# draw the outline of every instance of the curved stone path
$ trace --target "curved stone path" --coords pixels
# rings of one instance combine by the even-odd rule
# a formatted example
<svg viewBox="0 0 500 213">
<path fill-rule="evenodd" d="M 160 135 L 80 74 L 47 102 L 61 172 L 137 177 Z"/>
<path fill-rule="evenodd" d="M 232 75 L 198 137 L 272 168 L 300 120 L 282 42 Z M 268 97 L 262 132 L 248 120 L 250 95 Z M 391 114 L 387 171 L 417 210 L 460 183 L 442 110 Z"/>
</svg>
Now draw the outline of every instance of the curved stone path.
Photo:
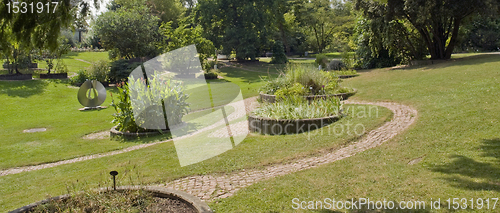
<svg viewBox="0 0 500 213">
<path fill-rule="evenodd" d="M 209 201 L 221 198 L 225 198 L 232 195 L 240 189 L 248 186 L 256 182 L 284 175 L 303 170 L 313 168 L 347 158 L 364 151 L 378 146 L 389 140 L 406 129 L 413 124 L 417 117 L 417 111 L 411 107 L 395 103 L 381 102 L 374 103 L 370 102 L 345 101 L 344 104 L 357 104 L 381 106 L 390 109 L 394 114 L 393 119 L 382 126 L 368 133 L 361 140 L 334 152 L 315 157 L 310 157 L 297 160 L 293 163 L 272 165 L 260 170 L 245 170 L 229 174 L 221 175 L 215 175 L 193 176 L 175 180 L 162 186 L 184 191 L 199 197 L 203 200 Z"/>
<path fill-rule="evenodd" d="M 409 127 L 416 119 L 417 115 L 417 111 L 410 107 L 400 104 L 385 102 L 365 102 L 345 101 L 344 104 L 357 104 L 381 106 L 390 109 L 394 114 L 393 119 L 382 126 L 370 132 L 359 141 L 331 153 L 327 153 L 321 156 L 314 157 L 310 157 L 299 159 L 292 163 L 271 165 L 262 170 L 241 170 L 243 171 L 222 175 L 214 175 L 194 176 L 178 179 L 163 185 L 162 186 L 185 191 L 207 201 L 231 196 L 240 189 L 248 186 L 256 182 L 288 174 L 299 171 L 316 167 L 352 156 L 371 148 L 378 146 L 392 138 Z M 143 144 L 120 150 L 51 163 L 39 165 L 14 168 L 0 171 L 0 176 L 8 175 L 54 167 L 60 165 L 68 164 L 124 153 L 171 141 L 167 140 L 148 144 Z M 237 108 L 235 112 L 228 116 L 228 120 L 234 120 L 244 115 L 256 107 L 255 102 L 256 98 L 244 99 L 245 109 Z M 213 125 L 186 136 L 187 137 L 212 129 L 217 125 L 224 124 L 222 120 Z"/>
</svg>

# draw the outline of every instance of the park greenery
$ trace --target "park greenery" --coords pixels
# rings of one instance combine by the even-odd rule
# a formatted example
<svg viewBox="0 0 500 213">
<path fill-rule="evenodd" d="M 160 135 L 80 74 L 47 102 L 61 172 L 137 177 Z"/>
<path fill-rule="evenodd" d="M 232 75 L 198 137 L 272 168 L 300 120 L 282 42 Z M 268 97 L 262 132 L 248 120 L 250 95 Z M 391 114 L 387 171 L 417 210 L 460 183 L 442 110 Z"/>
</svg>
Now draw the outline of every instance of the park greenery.
<svg viewBox="0 0 500 213">
<path fill-rule="evenodd" d="M 334 131 L 338 125 L 363 124 L 367 133 L 382 126 L 394 117 L 389 108 L 374 106 L 377 115 L 365 116 L 347 112 L 369 107 L 361 104 L 346 104 L 335 98 L 308 100 L 302 96 L 328 95 L 358 91 L 353 101 L 387 102 L 403 104 L 417 110 L 416 122 L 381 145 L 333 163 L 259 182 L 242 189 L 229 198 L 207 202 L 216 212 L 295 212 L 289 202 L 295 197 L 313 200 L 335 197 L 343 200 L 362 197 L 399 201 L 439 199 L 443 201 L 451 197 L 484 198 L 499 197 L 499 176 L 498 101 L 494 98 L 499 92 L 500 2 L 496 0 L 257 0 L 111 0 L 103 13 L 96 16 L 89 11 L 101 1 L 61 1 L 52 13 L 11 13 L 6 4 L 13 1 L 0 1 L 0 63 L 6 67 L 0 75 L 34 74 L 34 81 L 0 81 L 0 171 L 18 167 L 33 166 L 115 151 L 146 144 L 150 146 L 119 154 L 36 170 L 0 176 L 0 210 L 7 211 L 45 198 L 66 193 L 68 185 L 85 183 L 90 189 L 109 185 L 109 170 L 120 171 L 120 184 L 162 184 L 184 177 L 212 174 L 230 174 L 292 162 L 305 157 L 319 156 L 347 146 L 365 137 L 347 133 L 331 135 L 321 133 Z M 125 132 L 147 131 L 137 124 L 149 122 L 133 116 L 132 105 L 141 100 L 131 100 L 131 93 L 167 105 L 176 116 L 168 126 L 185 122 L 195 127 L 208 122 L 202 117 L 233 101 L 240 91 L 244 99 L 255 97 L 262 93 L 276 96 L 276 103 L 264 103 L 252 114 L 275 119 L 302 119 L 333 116 L 343 116 L 337 123 L 303 134 L 273 136 L 251 134 L 231 150 L 199 163 L 180 167 L 175 145 L 168 134 L 128 141 L 109 138 L 109 130 L 114 127 Z M 129 78 L 130 73 L 149 59 L 189 45 L 196 45 L 204 76 L 212 94 L 221 95 L 207 103 L 192 102 L 203 95 L 200 88 L 185 88 L 178 82 L 154 78 L 144 87 L 145 80 Z M 80 105 L 76 100 L 77 87 L 90 78 L 105 83 L 108 97 L 103 105 L 111 107 L 93 111 L 79 111 Z M 68 73 L 69 79 L 47 80 L 36 78 L 43 73 Z M 211 135 L 204 132 L 179 142 L 203 141 Z M 23 133 L 23 129 L 46 128 L 45 132 Z M 216 60 L 218 52 L 230 58 L 223 62 Z M 225 113 L 234 116 L 235 109 L 228 107 Z M 350 79 L 338 79 L 348 75 L 358 76 Z M 228 87 L 229 83 L 237 85 L 240 90 Z M 38 69 L 31 68 L 32 63 L 38 63 Z M 408 65 L 423 60 L 422 65 Z M 482 209 L 487 213 L 495 209 Z M 83 32 L 81 39 L 76 32 Z"/>
<path fill-rule="evenodd" d="M 279 119 L 294 120 L 300 119 L 323 118 L 335 116 L 341 116 L 342 105 L 338 98 L 334 97 L 329 98 L 325 99 L 318 99 L 313 101 L 309 101 L 299 96 L 289 96 L 280 101 L 273 103 L 266 103 L 261 107 L 252 112 L 253 115 L 260 117 L 275 119 Z"/>
<path fill-rule="evenodd" d="M 279 76 L 275 78 L 271 76 L 263 77 L 263 79 L 267 83 L 260 88 L 260 92 L 271 95 L 275 95 L 278 100 L 287 98 L 291 96 L 324 95 L 328 95 L 349 92 L 353 89 L 343 87 L 339 84 L 339 80 L 335 73 L 319 70 L 313 66 L 297 64 L 289 64 L 281 71 Z"/>
</svg>

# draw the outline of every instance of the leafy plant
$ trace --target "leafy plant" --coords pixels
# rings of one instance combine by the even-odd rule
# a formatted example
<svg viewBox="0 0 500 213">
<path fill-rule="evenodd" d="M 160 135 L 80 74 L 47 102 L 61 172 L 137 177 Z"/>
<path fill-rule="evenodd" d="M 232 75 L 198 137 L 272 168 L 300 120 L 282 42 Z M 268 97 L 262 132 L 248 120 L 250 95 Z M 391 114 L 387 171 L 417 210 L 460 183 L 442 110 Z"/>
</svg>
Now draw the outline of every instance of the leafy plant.
<svg viewBox="0 0 500 213">
<path fill-rule="evenodd" d="M 185 87 L 182 82 L 176 81 L 169 79 L 162 79 L 158 73 L 154 73 L 153 78 L 148 81 L 145 87 L 146 80 L 142 78 L 136 79 L 129 77 L 128 84 L 120 83 L 118 88 L 119 90 L 119 101 L 116 105 L 113 98 L 112 105 L 117 112 L 113 115 L 114 118 L 113 123 L 117 124 L 117 130 L 127 132 L 143 132 L 147 130 L 141 127 L 151 119 L 156 119 L 161 118 L 168 122 L 168 127 L 182 123 L 182 117 L 188 113 L 189 109 L 189 104 L 187 103 L 188 95 L 184 93 Z M 138 112 L 142 112 L 146 113 L 134 117 L 133 109 Z M 139 97 L 141 98 L 132 99 L 129 97 Z"/>
<path fill-rule="evenodd" d="M 109 72 L 109 63 L 104 60 L 99 60 L 91 65 L 89 69 L 87 74 L 90 80 L 96 80 L 100 82 L 104 82 L 107 80 L 107 76 Z"/>
<path fill-rule="evenodd" d="M 140 62 L 135 62 L 131 63 L 127 60 L 123 59 L 120 59 L 110 63 L 110 69 L 108 74 L 107 75 L 108 81 L 111 83 L 115 83 L 127 80 L 127 79 L 131 72 L 141 64 Z"/>
<path fill-rule="evenodd" d="M 219 72 L 217 70 L 213 69 L 209 70 L 209 71 L 204 73 L 205 80 L 206 79 L 217 79 L 219 75 Z"/>
<path fill-rule="evenodd" d="M 89 79 L 88 75 L 86 71 L 87 70 L 79 70 L 78 72 L 77 70 L 77 75 L 71 78 L 70 79 L 70 84 L 75 85 L 80 85 L 84 83 L 87 79 Z"/>
<path fill-rule="evenodd" d="M 310 102 L 303 98 L 298 96 L 289 96 L 282 101 L 273 103 L 272 104 L 268 103 L 257 109 L 252 113 L 256 116 L 269 118 L 276 119 L 301 119 L 320 118 L 338 115 L 339 116 L 341 115 L 342 105 L 339 99 L 334 97 L 325 99 L 318 99 Z"/>
<path fill-rule="evenodd" d="M 292 87 L 286 88 L 282 88 L 277 90 L 275 94 L 277 99 L 285 99 L 286 97 L 293 96 L 298 96 L 307 94 L 308 91 L 307 90 L 303 85 L 299 83 L 295 83 Z"/>
<path fill-rule="evenodd" d="M 288 62 L 284 49 L 282 41 L 276 40 L 273 46 L 273 54 L 272 58 L 271 63 L 276 64 L 283 64 Z"/>
</svg>

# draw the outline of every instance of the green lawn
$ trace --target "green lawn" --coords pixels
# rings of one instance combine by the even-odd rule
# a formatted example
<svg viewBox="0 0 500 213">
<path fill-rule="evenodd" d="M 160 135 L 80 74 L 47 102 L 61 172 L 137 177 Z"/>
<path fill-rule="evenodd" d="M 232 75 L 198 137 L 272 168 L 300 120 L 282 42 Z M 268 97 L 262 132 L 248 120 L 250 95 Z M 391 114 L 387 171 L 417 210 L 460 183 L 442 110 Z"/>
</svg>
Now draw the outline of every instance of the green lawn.
<svg viewBox="0 0 500 213">
<path fill-rule="evenodd" d="M 369 198 L 376 201 L 427 201 L 427 209 L 419 212 L 448 212 L 446 200 L 450 198 L 500 198 L 500 152 L 499 117 L 500 102 L 498 98 L 500 91 L 500 55 L 474 55 L 463 59 L 425 67 L 398 70 L 380 69 L 362 73 L 360 77 L 345 81 L 360 90 L 353 99 L 373 101 L 389 101 L 410 105 L 418 110 L 418 120 L 411 129 L 381 146 L 335 163 L 258 183 L 239 191 L 235 196 L 209 204 L 218 212 L 296 212 L 292 207 L 292 199 L 323 201 L 326 197 L 344 201 L 353 198 Z M 441 199 L 442 210 L 430 210 L 429 201 Z M 491 203 L 490 210 L 473 208 L 479 212 L 498 212 L 499 203 L 493 211 Z M 410 166 L 409 161 L 419 158 L 423 159 L 416 164 Z M 337 212 L 319 210 L 316 212 Z"/>
</svg>

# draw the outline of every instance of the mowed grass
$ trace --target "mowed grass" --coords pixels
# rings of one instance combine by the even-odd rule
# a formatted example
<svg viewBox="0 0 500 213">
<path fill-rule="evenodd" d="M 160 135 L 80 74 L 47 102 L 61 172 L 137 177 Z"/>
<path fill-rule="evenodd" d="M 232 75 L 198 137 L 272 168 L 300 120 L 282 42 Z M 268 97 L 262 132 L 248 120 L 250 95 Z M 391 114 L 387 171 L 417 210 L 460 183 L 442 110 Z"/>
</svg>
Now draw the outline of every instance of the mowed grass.
<svg viewBox="0 0 500 213">
<path fill-rule="evenodd" d="M 142 184 L 147 185 L 164 183 L 179 178 L 192 175 L 199 175 L 215 173 L 226 173 L 243 169 L 260 168 L 270 164 L 288 162 L 300 157 L 317 155 L 329 149 L 337 149 L 344 146 L 357 138 L 352 129 L 341 133 L 338 127 L 349 124 L 363 124 L 367 132 L 381 125 L 392 117 L 392 113 L 387 109 L 379 107 L 372 108 L 354 105 L 350 105 L 345 108 L 354 107 L 356 114 L 352 114 L 330 126 L 311 132 L 311 135 L 305 134 L 282 136 L 267 136 L 251 134 L 243 141 L 233 149 L 203 162 L 183 167 L 180 166 L 174 143 L 169 142 L 123 154 L 35 171 L 22 173 L 0 177 L 0 208 L 4 211 L 13 209 L 42 199 L 49 195 L 54 196 L 67 193 L 66 188 L 68 186 L 84 184 L 88 188 L 95 188 L 109 185 L 109 171 L 115 170 L 119 172 L 118 181 L 119 185 L 134 184 Z M 355 116 L 363 110 L 372 110 L 372 116 Z M 205 133 L 192 139 L 197 140 L 210 139 Z"/>
<path fill-rule="evenodd" d="M 217 212 L 338 212 L 331 210 L 313 210 L 293 209 L 292 199 L 296 198 L 300 201 L 323 201 L 327 198 L 345 201 L 350 199 L 368 198 L 372 201 L 421 201 L 426 202 L 426 210 L 418 211 L 395 210 L 382 212 L 455 212 L 448 209 L 447 198 L 483 199 L 490 199 L 490 208 L 486 208 L 486 202 L 481 210 L 476 203 L 472 209 L 469 202 L 468 209 L 472 212 L 498 212 L 499 202 L 493 210 L 494 198 L 500 198 L 500 112 L 500 103 L 498 97 L 500 93 L 500 55 L 475 55 L 469 57 L 425 67 L 405 69 L 380 69 L 362 73 L 360 77 L 345 81 L 360 90 L 353 99 L 372 101 L 389 101 L 409 105 L 418 110 L 418 119 L 410 129 L 382 145 L 341 161 L 258 183 L 239 191 L 236 195 L 210 204 Z M 430 200 L 441 199 L 441 210 L 430 210 Z"/>
</svg>

